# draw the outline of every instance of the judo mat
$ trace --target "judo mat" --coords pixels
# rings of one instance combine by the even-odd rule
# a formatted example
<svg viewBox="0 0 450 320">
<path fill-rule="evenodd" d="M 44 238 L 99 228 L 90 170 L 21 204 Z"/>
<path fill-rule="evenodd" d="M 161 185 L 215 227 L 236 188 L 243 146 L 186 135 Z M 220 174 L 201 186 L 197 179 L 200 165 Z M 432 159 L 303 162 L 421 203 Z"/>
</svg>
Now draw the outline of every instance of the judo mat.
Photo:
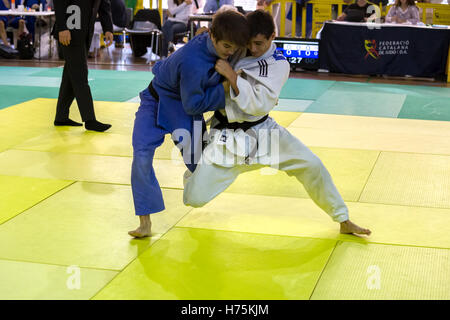
<svg viewBox="0 0 450 320">
<path fill-rule="evenodd" d="M 289 79 L 271 116 L 309 147 L 323 161 L 349 208 L 351 220 L 373 232 L 370 237 L 339 234 L 339 226 L 315 205 L 297 180 L 273 169 L 266 168 L 242 174 L 227 190 L 202 208 L 185 207 L 182 202 L 184 163 L 168 135 L 154 156 L 155 171 L 163 191 L 166 211 L 152 215 L 152 237 L 134 240 L 126 233 L 137 227 L 139 221 L 134 212 L 130 181 L 132 154 L 131 139 L 135 114 L 139 105 L 139 94 L 152 78 L 151 72 L 90 70 L 89 76 L 98 119 L 113 125 L 106 133 L 87 132 L 81 127 L 53 127 L 53 120 L 62 68 L 0 68 L 0 198 L 0 299 L 362 299 L 450 299 L 450 88 L 353 82 Z M 75 101 L 71 111 L 71 118 L 80 121 Z"/>
</svg>

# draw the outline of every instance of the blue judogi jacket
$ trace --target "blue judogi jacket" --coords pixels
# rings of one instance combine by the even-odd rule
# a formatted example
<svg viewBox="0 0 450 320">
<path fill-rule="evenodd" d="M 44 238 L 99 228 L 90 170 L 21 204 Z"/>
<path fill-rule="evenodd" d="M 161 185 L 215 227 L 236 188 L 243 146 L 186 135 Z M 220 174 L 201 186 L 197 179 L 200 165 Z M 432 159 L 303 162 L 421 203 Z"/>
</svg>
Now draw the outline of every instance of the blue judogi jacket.
<svg viewBox="0 0 450 320">
<path fill-rule="evenodd" d="M 182 128 L 189 130 L 192 134 L 193 120 L 203 120 L 203 113 L 207 111 L 214 111 L 225 107 L 225 97 L 223 85 L 223 77 L 215 71 L 215 65 L 218 58 L 217 53 L 210 38 L 208 33 L 203 33 L 195 37 L 181 48 L 177 50 L 168 58 L 157 62 L 152 69 L 155 76 L 152 83 L 159 96 L 159 101 L 157 119 L 157 124 L 167 130 L 173 133 L 173 130 Z"/>
</svg>

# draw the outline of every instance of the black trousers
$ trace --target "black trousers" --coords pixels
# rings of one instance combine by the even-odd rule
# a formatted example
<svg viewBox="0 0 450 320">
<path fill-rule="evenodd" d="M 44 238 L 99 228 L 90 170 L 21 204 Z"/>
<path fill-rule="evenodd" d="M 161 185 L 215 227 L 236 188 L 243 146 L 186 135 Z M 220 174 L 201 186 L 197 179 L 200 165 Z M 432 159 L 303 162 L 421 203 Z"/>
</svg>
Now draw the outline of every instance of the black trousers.
<svg viewBox="0 0 450 320">
<path fill-rule="evenodd" d="M 74 98 L 76 98 L 82 121 L 96 120 L 92 96 L 88 81 L 87 48 L 85 43 L 82 44 L 76 45 L 62 46 L 65 62 L 61 85 L 59 92 L 55 121 L 63 121 L 68 119 L 69 115 L 69 110 Z"/>
</svg>

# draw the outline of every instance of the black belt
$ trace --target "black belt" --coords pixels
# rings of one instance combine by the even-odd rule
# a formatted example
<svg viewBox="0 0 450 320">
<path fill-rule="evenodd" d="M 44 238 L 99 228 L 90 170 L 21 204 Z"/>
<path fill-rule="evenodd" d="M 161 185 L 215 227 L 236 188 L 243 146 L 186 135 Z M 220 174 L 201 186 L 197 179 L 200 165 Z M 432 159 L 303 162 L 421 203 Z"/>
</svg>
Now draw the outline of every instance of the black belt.
<svg viewBox="0 0 450 320">
<path fill-rule="evenodd" d="M 227 117 L 224 116 L 221 112 L 217 111 L 215 111 L 214 116 L 219 122 L 218 124 L 214 126 L 214 129 L 220 130 L 225 128 L 234 130 L 241 129 L 244 131 L 246 131 L 252 127 L 265 121 L 268 117 L 268 115 L 265 116 L 259 120 L 258 120 L 254 122 L 245 122 L 239 123 L 237 122 L 229 123 Z"/>
<path fill-rule="evenodd" d="M 152 83 L 151 81 L 148 87 L 148 89 L 150 93 L 156 101 L 159 101 L 159 96 L 155 89 L 154 88 L 152 84 Z"/>
</svg>

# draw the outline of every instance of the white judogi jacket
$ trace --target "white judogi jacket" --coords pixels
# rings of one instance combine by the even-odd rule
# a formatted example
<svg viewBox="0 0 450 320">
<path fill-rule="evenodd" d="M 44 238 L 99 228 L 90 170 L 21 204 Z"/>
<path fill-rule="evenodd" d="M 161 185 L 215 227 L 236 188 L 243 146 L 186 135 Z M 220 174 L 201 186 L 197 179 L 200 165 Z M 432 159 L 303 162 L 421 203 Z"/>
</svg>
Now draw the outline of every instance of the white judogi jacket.
<svg viewBox="0 0 450 320">
<path fill-rule="evenodd" d="M 267 115 L 276 105 L 282 88 L 289 76 L 290 68 L 289 63 L 281 53 L 276 52 L 276 45 L 272 44 L 269 50 L 259 58 L 245 57 L 239 61 L 233 69 L 242 71 L 236 80 L 239 91 L 238 97 L 231 89 L 230 96 L 226 96 L 226 103 L 225 112 L 229 122 L 255 122 Z M 204 161 L 227 167 L 231 167 L 237 164 L 269 164 L 270 160 L 268 155 L 270 151 L 267 147 L 270 136 L 270 130 L 279 125 L 270 117 L 265 121 L 253 127 L 254 133 L 247 133 L 240 129 L 234 131 L 229 129 L 217 130 L 212 129 L 208 145 L 204 151 Z M 218 121 L 213 118 L 212 128 Z"/>
</svg>

